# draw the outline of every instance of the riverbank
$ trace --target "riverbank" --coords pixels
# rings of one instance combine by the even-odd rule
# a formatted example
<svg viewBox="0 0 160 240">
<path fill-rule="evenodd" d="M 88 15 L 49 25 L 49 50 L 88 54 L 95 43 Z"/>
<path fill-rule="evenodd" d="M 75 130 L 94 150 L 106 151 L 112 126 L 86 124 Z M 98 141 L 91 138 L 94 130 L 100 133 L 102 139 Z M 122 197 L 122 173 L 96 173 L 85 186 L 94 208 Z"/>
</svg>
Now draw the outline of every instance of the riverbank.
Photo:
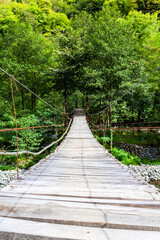
<svg viewBox="0 0 160 240">
<path fill-rule="evenodd" d="M 16 170 L 2 171 L 0 169 L 0 189 L 1 189 L 8 185 L 11 181 L 17 177 L 17 172 Z M 20 168 L 19 173 L 21 174 L 22 172 L 23 174 L 25 170 L 21 170 Z"/>
<path fill-rule="evenodd" d="M 151 159 L 159 159 L 160 157 L 160 147 L 146 146 L 139 145 L 135 144 L 121 143 L 113 143 L 114 147 L 117 147 L 118 149 L 122 149 L 131 154 L 133 154 L 137 156 L 142 159 L 146 159 L 144 158 Z"/>
<path fill-rule="evenodd" d="M 160 165 L 156 165 L 152 166 L 148 165 L 142 165 L 138 166 L 130 165 L 128 167 L 132 170 L 138 175 L 142 177 L 146 182 L 156 181 L 160 181 Z"/>
</svg>

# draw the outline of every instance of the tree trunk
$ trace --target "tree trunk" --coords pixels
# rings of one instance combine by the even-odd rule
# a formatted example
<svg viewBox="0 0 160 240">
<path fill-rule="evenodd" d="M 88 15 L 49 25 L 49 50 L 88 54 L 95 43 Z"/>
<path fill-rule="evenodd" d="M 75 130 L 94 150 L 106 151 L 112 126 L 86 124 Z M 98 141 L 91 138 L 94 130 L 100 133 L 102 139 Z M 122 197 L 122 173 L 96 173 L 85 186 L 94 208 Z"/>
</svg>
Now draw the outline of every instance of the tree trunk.
<svg viewBox="0 0 160 240">
<path fill-rule="evenodd" d="M 154 95 L 153 107 L 152 112 L 152 121 L 154 118 L 155 112 L 155 108 L 157 103 L 157 99 L 156 98 L 159 94 L 157 89 Z"/>
<path fill-rule="evenodd" d="M 33 109 L 35 113 L 36 110 L 36 97 L 34 94 L 33 99 Z M 34 75 L 35 80 L 34 83 L 34 88 L 36 94 L 37 91 L 37 78 L 35 73 Z"/>
<path fill-rule="evenodd" d="M 84 107 L 85 104 L 84 103 L 84 96 L 82 96 L 82 107 L 84 110 L 85 105 Z"/>
<path fill-rule="evenodd" d="M 36 110 L 36 96 L 34 94 L 33 99 L 33 109 L 35 113 Z"/>
<path fill-rule="evenodd" d="M 107 109 L 106 112 L 106 118 L 107 126 L 109 129 L 110 123 L 109 110 L 110 109 Z"/>
<path fill-rule="evenodd" d="M 66 114 L 67 112 L 67 91 L 65 89 L 64 94 L 64 108 Z"/>
<path fill-rule="evenodd" d="M 101 106 L 102 108 L 101 103 L 102 105 L 102 100 L 100 96 L 99 109 L 101 111 Z M 101 125 L 101 113 L 99 115 L 99 125 Z"/>
<path fill-rule="evenodd" d="M 35 109 L 34 108 L 34 96 L 31 92 L 31 110 Z"/>
<path fill-rule="evenodd" d="M 36 96 L 35 95 L 31 93 L 31 110 L 35 112 L 36 108 Z"/>
<path fill-rule="evenodd" d="M 86 109 L 88 112 L 89 108 L 89 105 L 88 96 L 85 97 L 86 105 Z"/>
<path fill-rule="evenodd" d="M 139 110 L 138 108 L 138 122 L 142 121 L 141 120 L 141 113 L 142 113 L 140 108 Z"/>
<path fill-rule="evenodd" d="M 111 103 L 109 109 L 109 115 L 110 123 L 112 126 L 112 108 Z"/>
<path fill-rule="evenodd" d="M 102 107 L 102 105 L 101 107 L 102 103 L 102 98 L 100 96 L 99 107 L 100 112 Z"/>
<path fill-rule="evenodd" d="M 132 106 L 132 121 L 131 119 L 132 123 L 134 123 L 134 111 Z"/>
<path fill-rule="evenodd" d="M 23 87 L 21 87 L 21 98 L 22 110 L 24 110 L 24 94 Z"/>
<path fill-rule="evenodd" d="M 76 97 L 76 106 L 74 107 L 78 108 L 78 101 Z"/>
<path fill-rule="evenodd" d="M 34 94 L 31 93 L 31 108 L 33 112 L 34 110 Z M 35 79 L 33 79 L 32 82 L 32 89 L 30 89 L 34 92 L 35 92 L 35 88 L 36 82 L 35 84 Z M 34 76 L 35 76 L 35 75 L 34 74 Z"/>
</svg>

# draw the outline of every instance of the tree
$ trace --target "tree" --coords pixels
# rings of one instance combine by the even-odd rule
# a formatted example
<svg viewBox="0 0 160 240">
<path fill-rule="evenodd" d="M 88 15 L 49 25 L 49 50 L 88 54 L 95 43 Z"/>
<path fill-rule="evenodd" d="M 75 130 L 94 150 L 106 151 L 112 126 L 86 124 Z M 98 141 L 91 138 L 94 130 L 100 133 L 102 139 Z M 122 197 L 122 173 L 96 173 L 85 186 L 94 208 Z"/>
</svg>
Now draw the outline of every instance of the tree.
<svg viewBox="0 0 160 240">
<path fill-rule="evenodd" d="M 46 89 L 46 85 L 45 81 L 42 77 L 43 72 L 48 69 L 49 65 L 53 64 L 53 45 L 51 45 L 49 40 L 46 39 L 41 35 L 37 33 L 33 32 L 31 27 L 28 27 L 24 24 L 19 22 L 13 25 L 12 23 L 12 28 L 8 26 L 1 36 L 0 40 L 2 49 L 1 50 L 1 58 L 0 62 L 2 67 L 9 72 L 15 75 L 17 79 L 19 79 L 22 83 L 26 85 L 33 91 L 38 94 L 42 95 Z M 36 98 L 32 93 L 31 95 L 27 92 L 21 87 L 19 86 L 21 94 L 21 99 L 22 109 L 25 110 L 25 101 L 24 99 L 26 94 L 26 101 L 27 107 L 31 105 L 31 109 L 35 110 L 36 102 Z M 29 98 L 31 102 L 29 105 Z"/>
<path fill-rule="evenodd" d="M 107 7 L 111 8 L 109 9 L 114 9 L 121 12 L 124 15 L 128 15 L 128 13 L 132 10 L 136 9 L 137 7 L 136 0 L 107 0 L 104 2 L 104 6 Z"/>
<path fill-rule="evenodd" d="M 160 5 L 159 0 L 136 0 L 137 8 L 137 10 L 142 11 L 144 13 L 154 13 L 160 11 Z"/>
<path fill-rule="evenodd" d="M 75 6 L 79 11 L 88 11 L 90 13 L 97 12 L 95 11 L 100 11 L 102 8 L 103 4 L 105 0 L 79 0 Z"/>
</svg>

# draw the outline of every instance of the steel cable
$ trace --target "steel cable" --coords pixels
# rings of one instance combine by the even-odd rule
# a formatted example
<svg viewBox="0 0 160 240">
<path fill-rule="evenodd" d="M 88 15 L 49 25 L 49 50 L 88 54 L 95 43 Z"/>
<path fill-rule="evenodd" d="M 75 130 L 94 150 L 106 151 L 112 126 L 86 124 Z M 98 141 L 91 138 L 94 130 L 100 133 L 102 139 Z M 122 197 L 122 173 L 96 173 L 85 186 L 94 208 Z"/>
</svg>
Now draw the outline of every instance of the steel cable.
<svg viewBox="0 0 160 240">
<path fill-rule="evenodd" d="M 19 151 L 18 150 L 18 154 L 28 154 L 35 155 L 33 156 L 39 155 L 45 151 L 49 148 L 61 141 L 63 138 L 67 133 L 69 129 L 72 122 L 73 118 L 71 118 L 67 128 L 65 132 L 63 134 L 58 140 L 54 141 L 50 144 L 38 152 L 32 152 L 27 150 L 23 151 Z M 5 152 L 5 149 L 4 151 L 0 151 L 0 155 L 16 155 L 17 153 L 17 152 Z"/>
<path fill-rule="evenodd" d="M 61 111 L 47 102 L 31 90 L 15 78 L 10 74 L 5 71 L 5 70 L 0 67 L 0 70 L 10 77 L 12 78 L 23 87 L 28 91 L 30 92 L 43 102 L 50 107 L 55 110 L 59 112 L 65 114 L 63 115 L 68 115 L 72 114 L 74 110 L 70 113 L 65 113 Z"/>
</svg>

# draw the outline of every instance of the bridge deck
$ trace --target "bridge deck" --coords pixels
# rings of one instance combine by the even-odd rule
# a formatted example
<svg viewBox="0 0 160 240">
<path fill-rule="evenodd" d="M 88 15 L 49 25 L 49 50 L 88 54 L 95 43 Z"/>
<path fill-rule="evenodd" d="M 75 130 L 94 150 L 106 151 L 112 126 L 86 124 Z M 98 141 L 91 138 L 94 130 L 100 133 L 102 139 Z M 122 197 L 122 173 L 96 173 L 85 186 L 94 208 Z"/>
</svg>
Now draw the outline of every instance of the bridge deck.
<svg viewBox="0 0 160 240">
<path fill-rule="evenodd" d="M 0 192 L 0 240 L 23 239 L 31 239 L 88 240 L 143 240 L 160 239 L 160 195 L 155 188 L 150 186 L 142 181 L 139 181 L 139 177 L 135 175 L 125 167 L 112 158 L 94 138 L 83 115 L 76 115 L 70 130 L 66 138 L 58 148 L 55 153 L 51 154 L 47 160 L 43 160 L 26 172 L 21 181 L 15 180 Z"/>
</svg>

